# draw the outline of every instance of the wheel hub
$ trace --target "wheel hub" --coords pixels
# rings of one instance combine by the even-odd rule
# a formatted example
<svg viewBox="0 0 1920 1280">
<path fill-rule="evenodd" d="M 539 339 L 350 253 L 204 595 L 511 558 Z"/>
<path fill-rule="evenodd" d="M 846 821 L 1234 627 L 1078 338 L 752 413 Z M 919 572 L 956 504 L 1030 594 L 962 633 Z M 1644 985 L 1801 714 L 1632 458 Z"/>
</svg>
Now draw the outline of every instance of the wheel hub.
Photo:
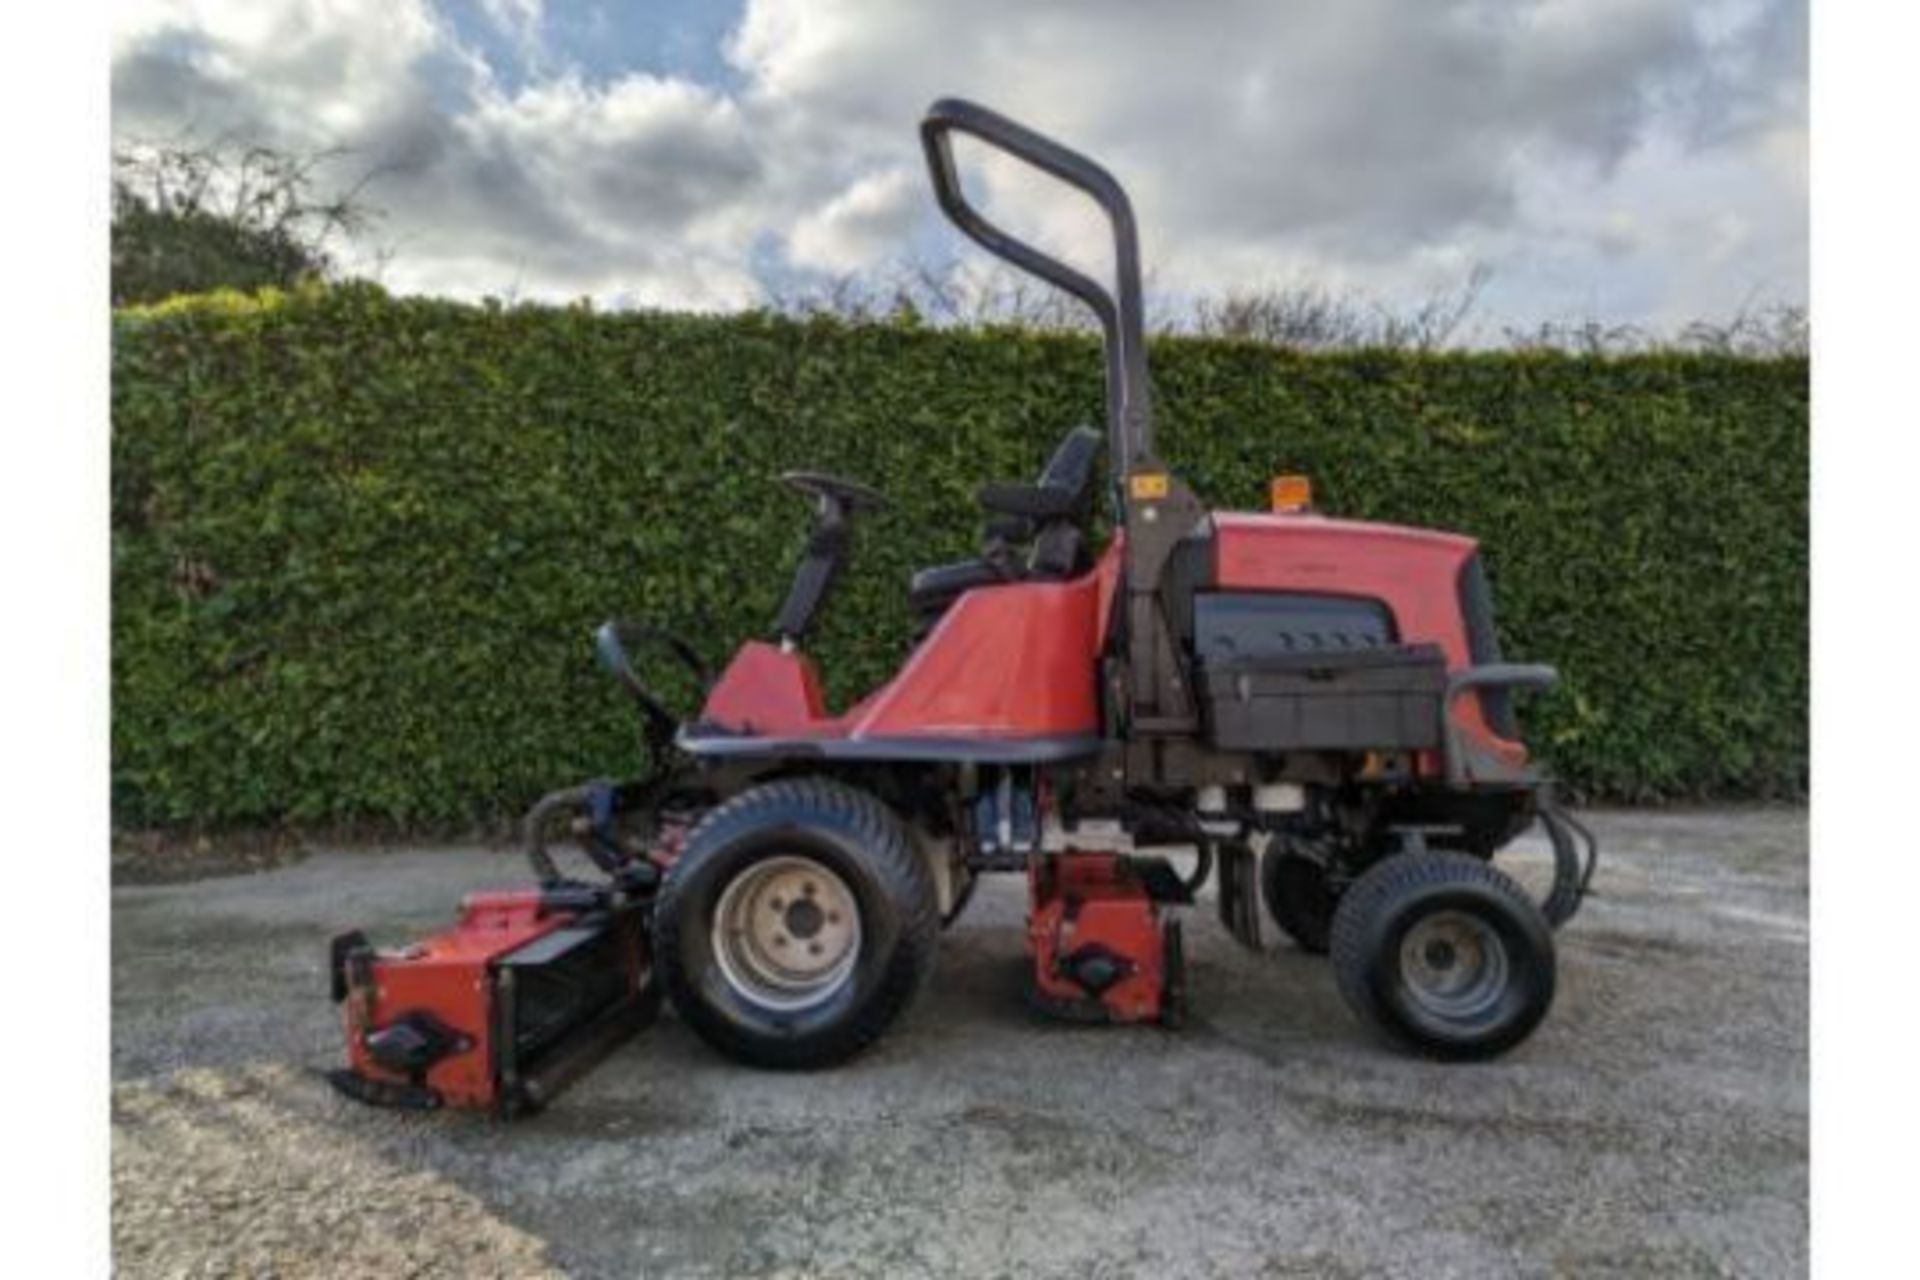
<svg viewBox="0 0 1920 1280">
<path fill-rule="evenodd" d="M 828 999 L 849 980 L 860 951 L 861 929 L 857 904 L 844 879 L 823 864 L 802 855 L 783 855 L 756 862 L 727 883 L 713 917 L 713 947 L 724 979 L 737 995 L 765 1008 L 798 1010 Z"/>
<path fill-rule="evenodd" d="M 1448 1019 L 1472 1018 L 1495 1006 L 1508 985 L 1509 963 L 1506 947 L 1496 932 L 1482 920 L 1460 911 L 1441 911 L 1418 921 L 1406 934 L 1401 946 L 1401 970 L 1413 1000 L 1429 1012 Z"/>
<path fill-rule="evenodd" d="M 785 913 L 785 924 L 791 934 L 803 940 L 812 938 L 819 933 L 824 923 L 825 913 L 810 899 L 803 898 L 788 907 Z"/>
</svg>

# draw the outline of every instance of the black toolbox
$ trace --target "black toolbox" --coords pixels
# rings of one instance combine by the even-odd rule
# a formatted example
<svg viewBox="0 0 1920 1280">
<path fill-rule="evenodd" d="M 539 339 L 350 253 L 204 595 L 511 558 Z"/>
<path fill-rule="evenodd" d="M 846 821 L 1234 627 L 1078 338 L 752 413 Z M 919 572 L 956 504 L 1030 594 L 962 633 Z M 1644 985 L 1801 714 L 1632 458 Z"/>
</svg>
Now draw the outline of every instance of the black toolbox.
<svg viewBox="0 0 1920 1280">
<path fill-rule="evenodd" d="M 1435 644 L 1418 644 L 1286 653 L 1262 653 L 1204 657 L 1197 662 L 1197 682 L 1205 730 L 1212 746 L 1221 750 L 1272 752 L 1312 750 L 1411 751 L 1439 749 L 1447 672 L 1444 652 Z"/>
</svg>

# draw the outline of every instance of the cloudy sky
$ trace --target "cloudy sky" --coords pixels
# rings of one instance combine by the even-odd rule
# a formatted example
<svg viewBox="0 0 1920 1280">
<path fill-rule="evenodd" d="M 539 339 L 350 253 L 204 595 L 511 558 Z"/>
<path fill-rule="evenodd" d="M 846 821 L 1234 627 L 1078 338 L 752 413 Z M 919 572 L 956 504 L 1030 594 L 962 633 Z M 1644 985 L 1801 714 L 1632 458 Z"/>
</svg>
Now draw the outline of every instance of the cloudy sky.
<svg viewBox="0 0 1920 1280">
<path fill-rule="evenodd" d="M 1096 155 L 1131 189 L 1155 286 L 1177 300 L 1242 287 L 1315 285 L 1396 305 L 1457 286 L 1478 266 L 1492 272 L 1478 311 L 1486 325 L 1591 319 L 1665 326 L 1807 296 L 1806 13 L 1800 0 L 945 0 L 137 0 L 119 5 L 113 49 L 113 120 L 117 140 L 235 139 L 293 149 L 348 147 L 340 181 L 372 170 L 383 280 L 397 290 L 727 309 L 835 276 L 966 258 L 960 240 L 937 219 L 913 131 L 927 102 L 949 92 L 979 99 Z M 1000 217 L 1092 263 L 1089 215 L 1006 166 L 973 163 L 972 178 Z"/>
</svg>

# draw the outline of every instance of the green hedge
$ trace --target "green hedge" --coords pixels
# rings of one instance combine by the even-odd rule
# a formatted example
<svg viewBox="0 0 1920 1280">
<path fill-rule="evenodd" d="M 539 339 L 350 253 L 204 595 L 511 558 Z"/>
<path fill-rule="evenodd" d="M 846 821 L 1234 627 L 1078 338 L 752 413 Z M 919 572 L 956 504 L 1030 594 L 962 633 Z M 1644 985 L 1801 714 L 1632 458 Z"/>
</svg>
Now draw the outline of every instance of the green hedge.
<svg viewBox="0 0 1920 1280">
<path fill-rule="evenodd" d="M 636 751 L 630 710 L 592 662 L 590 628 L 614 613 L 650 619 L 694 635 L 714 659 L 768 624 L 808 524 L 804 504 L 771 482 L 778 470 L 806 465 L 877 484 L 897 506 L 869 522 L 815 648 L 837 699 L 880 680 L 899 662 L 908 630 L 904 584 L 912 568 L 970 553 L 979 523 L 970 495 L 980 480 L 1031 474 L 1066 426 L 1100 416 L 1100 366 L 1093 342 L 1074 336 L 638 314 L 398 300 L 360 285 L 284 296 L 198 298 L 115 317 L 113 382 L 113 770 L 115 819 L 125 826 L 372 822 L 416 829 L 499 820 L 559 781 L 627 770 Z M 1272 472 L 1311 472 L 1322 508 L 1345 515 L 1462 529 L 1484 540 L 1509 655 L 1558 663 L 1564 685 L 1531 705 L 1530 737 L 1577 792 L 1628 800 L 1800 795 L 1807 775 L 1807 364 L 1688 355 L 1593 359 L 1548 353 L 1297 355 L 1249 344 L 1170 338 L 1154 349 L 1162 450 L 1197 491 L 1220 508 L 1258 508 Z"/>
</svg>

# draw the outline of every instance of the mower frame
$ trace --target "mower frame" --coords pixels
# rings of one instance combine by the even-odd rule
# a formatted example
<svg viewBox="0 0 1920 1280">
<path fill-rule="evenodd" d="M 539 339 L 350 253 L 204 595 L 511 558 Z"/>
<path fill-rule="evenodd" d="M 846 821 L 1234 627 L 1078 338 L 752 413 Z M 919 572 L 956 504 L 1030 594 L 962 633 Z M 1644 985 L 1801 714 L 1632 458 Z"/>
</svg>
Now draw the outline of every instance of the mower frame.
<svg viewBox="0 0 1920 1280">
<path fill-rule="evenodd" d="M 596 941 L 621 921 L 619 979 L 579 995 L 593 975 L 548 973 L 540 1029 L 578 1016 L 580 1049 L 543 1037 L 554 1078 L 568 1077 L 648 1017 L 664 987 L 688 1023 L 721 1050 L 763 1066 L 818 1067 L 860 1051 L 905 1007 L 929 968 L 936 931 L 960 916 L 981 873 L 1023 871 L 1030 887 L 1031 1000 L 1048 1013 L 1083 1020 L 1178 1023 L 1185 998 L 1179 908 L 1215 879 L 1221 923 L 1244 946 L 1262 948 L 1261 905 L 1302 948 L 1332 953 L 1341 990 L 1355 1010 L 1405 1045 L 1442 1057 L 1485 1057 L 1518 1044 L 1545 1015 L 1555 984 L 1551 931 L 1578 910 L 1597 863 L 1593 838 L 1562 810 L 1511 723 L 1508 695 L 1553 684 L 1554 668 L 1501 659 L 1477 543 L 1453 534 L 1325 518 L 1294 506 L 1259 515 L 1210 512 L 1156 454 L 1135 212 L 1120 182 L 1092 159 L 978 104 L 945 97 L 930 106 L 919 132 L 938 205 L 970 240 L 1084 302 L 1102 326 L 1111 538 L 1096 554 L 1087 550 L 1098 434 L 1071 432 L 1035 485 L 988 485 L 988 551 L 912 588 L 923 626 L 896 676 L 836 716 L 801 643 L 849 557 L 856 514 L 886 505 L 864 485 L 808 471 L 781 477 L 812 503 L 816 523 L 770 639 L 748 641 L 716 676 L 691 644 L 654 626 L 610 621 L 594 637 L 598 658 L 636 702 L 651 772 L 634 780 L 575 786 L 544 797 L 528 815 L 526 843 L 540 889 L 509 898 L 527 952 L 477 945 L 485 910 L 411 954 L 376 952 L 349 934 L 335 994 L 349 1006 L 350 1068 L 336 1084 L 367 1102 L 426 1097 L 510 1108 L 544 1103 L 552 1088 L 524 1089 L 511 1051 L 515 969 L 541 974 L 549 913 Z M 1108 221 L 1115 274 L 1108 285 L 1005 230 L 967 197 L 953 147 L 962 135 L 1013 157 L 1091 198 Z M 1536 905 L 1489 860 L 1537 818 L 1555 853 L 1554 890 Z M 635 665 L 642 648 L 670 656 L 702 687 L 701 711 L 680 720 Z M 1453 947 L 1504 947 L 1495 1003 L 1447 1014 L 1464 980 Z M 760 980 L 823 993 L 792 1009 L 727 982 L 739 939 L 750 939 Z M 452 956 L 452 990 L 490 992 L 491 1036 L 424 968 Z M 549 847 L 562 831 L 582 848 L 604 885 L 564 876 Z M 376 974 L 429 994 L 419 1008 L 376 1010 Z M 777 857 L 780 885 L 744 899 L 728 890 Z M 1198 853 L 1186 874 L 1154 851 L 1182 845 Z M 851 935 L 859 951 L 845 966 L 822 947 Z"/>
</svg>

